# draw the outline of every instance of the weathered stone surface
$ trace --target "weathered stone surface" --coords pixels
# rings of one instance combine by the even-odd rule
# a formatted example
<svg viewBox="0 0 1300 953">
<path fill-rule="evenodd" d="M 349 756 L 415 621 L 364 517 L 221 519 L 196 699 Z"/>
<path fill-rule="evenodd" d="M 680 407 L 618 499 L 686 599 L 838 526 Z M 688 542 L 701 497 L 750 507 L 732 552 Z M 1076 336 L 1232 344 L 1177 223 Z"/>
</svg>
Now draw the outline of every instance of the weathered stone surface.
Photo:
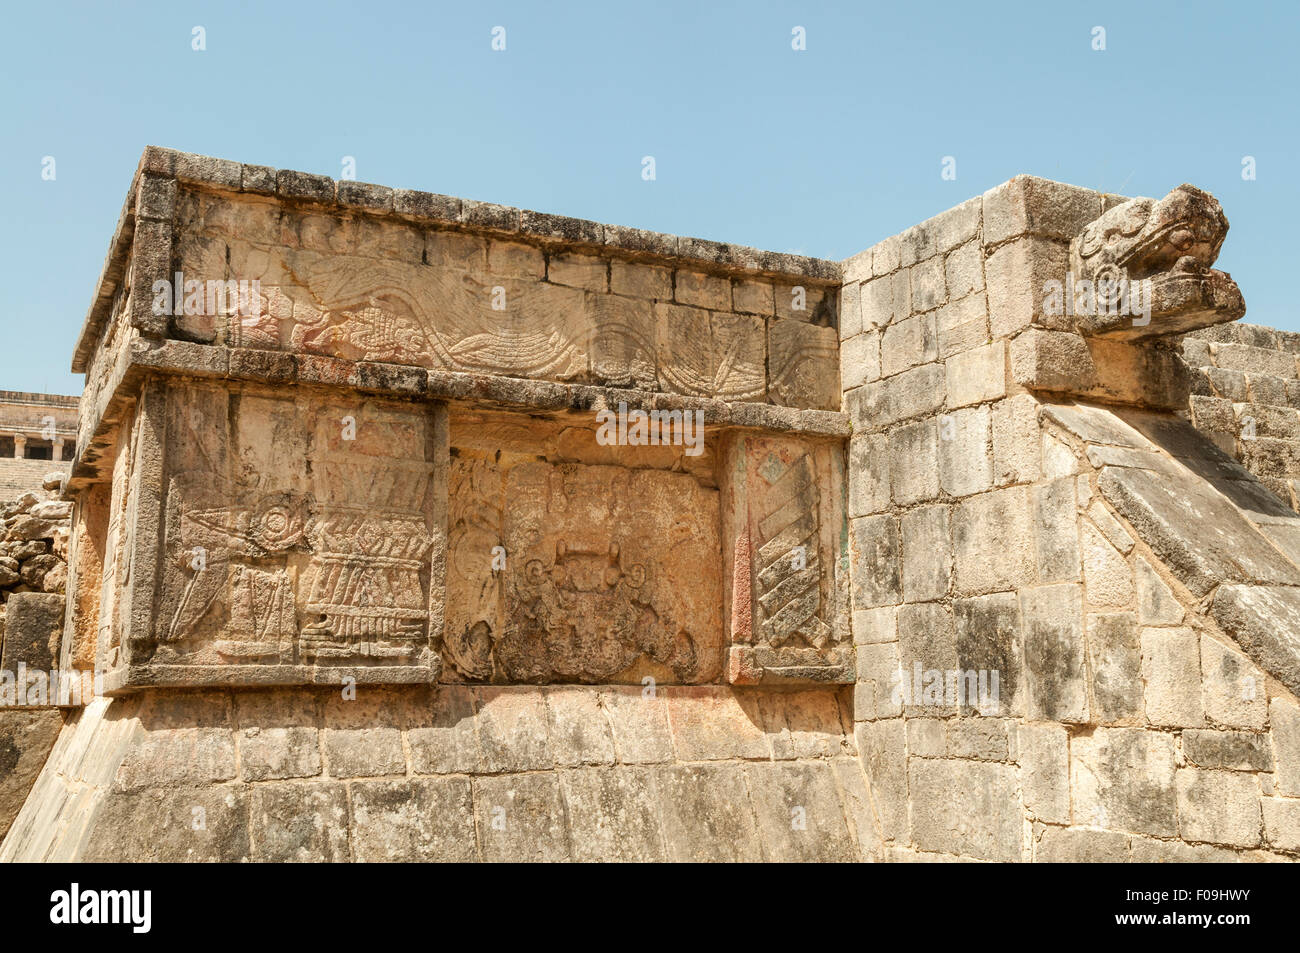
<svg viewBox="0 0 1300 953">
<path fill-rule="evenodd" d="M 275 863 L 298 862 L 337 862 L 351 860 L 349 844 L 350 829 L 347 796 L 342 786 L 316 783 L 301 784 L 270 784 L 253 786 L 250 806 L 250 821 L 257 831 L 255 860 Z M 363 795 L 359 800 L 368 807 L 374 802 L 367 802 Z"/>
<path fill-rule="evenodd" d="M 1030 719 L 1072 722 L 1088 721 L 1088 701 L 1080 587 L 1071 583 L 1027 589 L 1021 597 L 1024 622 L 1024 660 L 1027 694 L 1026 714 Z"/>
<path fill-rule="evenodd" d="M 1170 588 L 1159 576 L 1146 560 L 1139 557 L 1135 560 L 1138 618 L 1143 625 L 1177 625 L 1183 621 L 1185 613 Z"/>
<path fill-rule="evenodd" d="M 3 650 L 0 654 L 0 670 L 9 673 L 16 679 L 19 665 L 23 664 L 29 672 L 48 672 L 55 667 L 63 624 L 64 597 L 60 594 L 28 592 L 20 592 L 12 594 L 7 602 L 3 628 Z"/>
<path fill-rule="evenodd" d="M 919 602 L 939 599 L 948 594 L 952 569 L 952 559 L 948 507 L 940 505 L 912 510 L 903 516 L 901 522 L 901 535 L 907 542 L 902 555 L 902 580 L 904 599 L 909 602 Z"/>
<path fill-rule="evenodd" d="M 1076 828 L 1061 829 L 1048 827 L 1042 830 L 1041 834 L 1035 839 L 1034 860 L 1041 863 L 1123 863 L 1129 860 L 1129 837 L 1121 832 Z"/>
<path fill-rule="evenodd" d="M 1271 771 L 1272 759 L 1268 744 L 1267 735 L 1241 731 L 1221 731 L 1197 729 L 1182 732 L 1184 754 L 1188 762 L 1199 767 L 1246 771 Z"/>
<path fill-rule="evenodd" d="M 1206 716 L 1212 721 L 1223 725 L 1246 728 L 1264 728 L 1268 714 L 1268 701 L 1264 687 L 1265 681 L 1263 673 L 1241 653 L 1207 636 L 1201 636 L 1202 694 Z"/>
<path fill-rule="evenodd" d="M 656 769 L 655 780 L 664 832 L 670 858 L 679 861 L 759 861 L 762 857 L 759 833 L 750 803 L 743 766 L 726 763 L 722 765 L 683 765 Z"/>
<path fill-rule="evenodd" d="M 829 763 L 773 764 L 750 765 L 745 770 L 766 860 L 779 862 L 848 861 L 858 859 L 858 850 L 850 835 L 836 790 L 834 776 Z"/>
<path fill-rule="evenodd" d="M 957 667 L 963 672 L 987 673 L 991 694 L 995 677 L 997 688 L 996 696 L 987 707 L 984 714 L 1018 715 L 1024 712 L 1023 646 L 1020 602 L 1014 593 L 997 593 L 986 596 L 952 601 L 956 635 Z"/>
<path fill-rule="evenodd" d="M 567 815 L 557 775 L 549 773 L 476 778 L 473 783 L 473 797 L 476 822 L 481 835 L 483 858 L 488 861 L 551 862 L 570 859 Z"/>
<path fill-rule="evenodd" d="M 1145 683 L 1144 702 L 1146 719 L 1150 724 L 1168 727 L 1200 727 L 1204 721 L 1199 662 L 1199 639 L 1192 630 L 1183 628 L 1169 629 L 1148 629 L 1141 630 L 1142 674 Z"/>
<path fill-rule="evenodd" d="M 1300 588 L 1224 585 L 1216 591 L 1210 611 L 1212 617 L 1263 669 L 1276 677 L 1293 692 L 1300 692 Z"/>
<path fill-rule="evenodd" d="M 661 862 L 666 859 L 665 846 L 659 820 L 654 774 L 649 768 L 618 770 L 604 768 L 561 772 L 560 778 L 569 821 L 572 860 L 582 862 Z"/>
<path fill-rule="evenodd" d="M 1048 723 L 1022 724 L 1017 733 L 1019 780 L 1025 808 L 1033 817 L 1044 822 L 1066 824 L 1070 823 L 1070 774 L 1068 736 L 1064 726 Z"/>
<path fill-rule="evenodd" d="M 1098 485 L 1102 494 L 1158 556 L 1196 596 L 1203 596 L 1222 582 L 1231 582 L 1300 585 L 1300 574 L 1227 500 L 1204 485 L 1189 481 L 1176 483 L 1147 470 L 1111 466 L 1102 470 Z M 1207 526 L 1214 526 L 1212 535 L 1201 531 Z M 1232 612 L 1226 596 L 1224 612 Z"/>
<path fill-rule="evenodd" d="M 911 828 L 913 843 L 920 848 L 988 860 L 1015 861 L 1020 859 L 1022 816 L 1016 789 L 1016 770 L 1008 765 L 950 760 L 916 759 L 909 764 L 910 790 L 916 799 Z"/>
<path fill-rule="evenodd" d="M 1091 712 L 1094 720 L 1102 725 L 1141 719 L 1143 711 L 1143 692 L 1140 649 L 1136 620 L 1131 612 L 1088 615 L 1088 651 L 1092 682 Z"/>
<path fill-rule="evenodd" d="M 1180 835 L 1186 839 L 1242 847 L 1253 847 L 1260 843 L 1262 823 L 1258 782 L 1253 776 L 1232 771 L 1216 771 L 1187 767 L 1178 770 L 1177 783 Z"/>
<path fill-rule="evenodd" d="M 1178 795 L 1175 789 L 1175 755 L 1172 735 L 1135 728 L 1097 728 L 1092 734 L 1075 737 L 1071 742 L 1072 811 L 1074 823 L 1166 837 L 1176 836 Z"/>
<path fill-rule="evenodd" d="M 477 859 L 474 807 L 471 798 L 471 782 L 463 778 L 414 778 L 388 781 L 363 781 L 351 785 L 353 826 L 352 847 L 355 859 L 360 862 L 433 861 L 462 862 Z M 531 857 L 531 851 L 524 850 L 514 858 L 521 860 Z M 489 841 L 485 836 L 484 849 L 486 854 Z"/>
<path fill-rule="evenodd" d="M 1009 488 L 978 495 L 953 506 L 952 519 L 956 592 L 972 594 L 1017 588 L 1034 581 L 1035 563 L 1031 508 L 1026 490 L 1020 488 Z"/>
<path fill-rule="evenodd" d="M 1300 706 L 1291 700 L 1278 697 L 1269 702 L 1269 719 L 1275 766 L 1275 782 L 1278 794 L 1292 797 L 1300 797 Z"/>
<path fill-rule="evenodd" d="M 0 841 L 21 808 L 63 725 L 63 716 L 58 710 L 37 711 L 0 711 Z"/>
</svg>

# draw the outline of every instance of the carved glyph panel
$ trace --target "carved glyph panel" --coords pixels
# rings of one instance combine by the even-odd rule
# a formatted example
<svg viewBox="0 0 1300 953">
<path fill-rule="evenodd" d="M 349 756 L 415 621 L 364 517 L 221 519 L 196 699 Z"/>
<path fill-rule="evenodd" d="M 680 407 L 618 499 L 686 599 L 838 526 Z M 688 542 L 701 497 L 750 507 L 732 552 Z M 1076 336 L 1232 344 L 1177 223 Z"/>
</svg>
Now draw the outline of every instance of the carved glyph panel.
<svg viewBox="0 0 1300 953">
<path fill-rule="evenodd" d="M 792 438 L 745 436 L 731 437 L 723 457 L 729 462 L 727 488 L 730 507 L 732 586 L 731 643 L 728 678 L 738 683 L 778 680 L 853 681 L 852 653 L 847 624 L 848 611 L 844 553 L 843 450 L 837 445 L 807 442 Z"/>
<path fill-rule="evenodd" d="M 450 679 L 508 682 L 636 682 L 648 675 L 663 683 L 716 682 L 723 665 L 718 491 L 657 453 L 631 455 L 645 465 L 635 468 L 586 462 L 580 458 L 600 458 L 592 429 L 536 423 L 531 431 L 506 415 L 491 416 L 453 429 L 453 447 L 448 484 L 448 617 L 441 649 Z"/>
<path fill-rule="evenodd" d="M 167 476 L 163 577 L 150 664 L 166 666 L 352 667 L 437 666 L 430 648 L 431 597 L 442 598 L 432 564 L 441 547 L 438 422 L 442 409 L 361 399 L 347 400 L 301 390 L 291 397 L 186 383 L 169 389 L 166 444 Z M 293 682 L 308 679 L 284 672 L 264 677 Z"/>
</svg>

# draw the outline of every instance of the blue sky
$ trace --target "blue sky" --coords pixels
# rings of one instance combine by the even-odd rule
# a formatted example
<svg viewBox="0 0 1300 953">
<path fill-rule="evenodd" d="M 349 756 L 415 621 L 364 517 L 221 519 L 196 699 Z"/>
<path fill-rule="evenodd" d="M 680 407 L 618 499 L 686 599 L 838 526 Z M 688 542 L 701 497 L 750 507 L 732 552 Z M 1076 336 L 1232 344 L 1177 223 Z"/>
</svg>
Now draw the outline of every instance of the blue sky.
<svg viewBox="0 0 1300 953">
<path fill-rule="evenodd" d="M 356 157 L 356 178 L 605 221 L 841 259 L 1021 172 L 1111 191 L 1158 196 L 1186 180 L 1218 195 L 1233 226 L 1218 262 L 1243 286 L 1250 321 L 1300 331 L 1300 313 L 1290 289 L 1300 207 L 1299 3 L 708 3 L 393 3 L 364 3 L 86 3 L 10 5 L 0 43 L 0 172 L 10 184 L 0 236 L 0 389 L 79 393 L 83 381 L 67 368 L 138 154 L 149 144 L 340 177 L 344 155 Z M 641 179 L 641 158 L 655 156 L 657 180 Z M 506 27 L 506 51 L 490 49 L 494 26 Z M 956 180 L 940 178 L 943 156 L 956 157 Z M 806 51 L 790 48 L 794 26 L 806 28 Z M 1257 179 L 1242 180 L 1242 157 L 1256 158 Z M 1106 51 L 1092 50 L 1093 27 L 1106 28 Z M 55 157 L 55 181 L 41 180 L 43 157 Z M 206 50 L 192 50 L 193 27 L 205 28 Z"/>
</svg>

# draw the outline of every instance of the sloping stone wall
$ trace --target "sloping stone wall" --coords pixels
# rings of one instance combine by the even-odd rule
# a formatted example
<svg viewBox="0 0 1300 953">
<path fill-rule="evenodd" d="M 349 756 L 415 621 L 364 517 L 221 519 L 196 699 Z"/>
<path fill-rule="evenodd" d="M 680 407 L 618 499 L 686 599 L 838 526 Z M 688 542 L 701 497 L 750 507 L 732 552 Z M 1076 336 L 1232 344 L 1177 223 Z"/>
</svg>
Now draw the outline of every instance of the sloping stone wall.
<svg viewBox="0 0 1300 953">
<path fill-rule="evenodd" d="M 444 687 L 437 689 L 362 690 L 355 702 L 334 691 L 158 693 L 92 702 L 63 732 L 23 812 L 0 848 L 0 860 L 432 861 L 453 860 L 551 861 L 853 861 L 876 858 L 879 848 L 872 808 L 853 745 L 847 693 L 826 689 L 776 694 L 716 687 L 664 688 L 657 695 L 638 688 Z M 71 798 L 79 810 L 56 813 Z"/>
<path fill-rule="evenodd" d="M 1300 509 L 1300 371 L 1296 370 L 1300 354 L 1300 334 L 1237 322 L 1187 334 L 1182 343 L 1183 358 L 1195 371 L 1189 409 L 1192 422 L 1226 452 L 1240 462 L 1293 509 Z"/>
</svg>

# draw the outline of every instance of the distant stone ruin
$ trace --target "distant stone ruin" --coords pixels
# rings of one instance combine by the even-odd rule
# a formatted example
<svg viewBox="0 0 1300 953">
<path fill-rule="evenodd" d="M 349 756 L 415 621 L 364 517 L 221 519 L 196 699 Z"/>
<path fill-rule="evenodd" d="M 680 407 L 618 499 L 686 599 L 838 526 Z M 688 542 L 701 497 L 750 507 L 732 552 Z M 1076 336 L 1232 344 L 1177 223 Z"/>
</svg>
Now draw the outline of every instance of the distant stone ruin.
<svg viewBox="0 0 1300 953">
<path fill-rule="evenodd" d="M 53 652 L 59 669 L 101 675 L 104 696 L 61 707 L 59 736 L 0 720 L 0 744 L 26 730 L 25 800 L 0 847 L 1 860 L 1295 860 L 1300 857 L 1300 473 L 1300 393 L 1293 336 L 1237 325 L 1245 300 L 1216 262 L 1228 222 L 1214 197 L 1185 185 L 1161 199 L 1127 199 L 1023 175 L 838 263 L 149 148 L 144 152 L 72 362 L 87 377 L 65 497 L 73 505 L 66 619 Z"/>
</svg>

